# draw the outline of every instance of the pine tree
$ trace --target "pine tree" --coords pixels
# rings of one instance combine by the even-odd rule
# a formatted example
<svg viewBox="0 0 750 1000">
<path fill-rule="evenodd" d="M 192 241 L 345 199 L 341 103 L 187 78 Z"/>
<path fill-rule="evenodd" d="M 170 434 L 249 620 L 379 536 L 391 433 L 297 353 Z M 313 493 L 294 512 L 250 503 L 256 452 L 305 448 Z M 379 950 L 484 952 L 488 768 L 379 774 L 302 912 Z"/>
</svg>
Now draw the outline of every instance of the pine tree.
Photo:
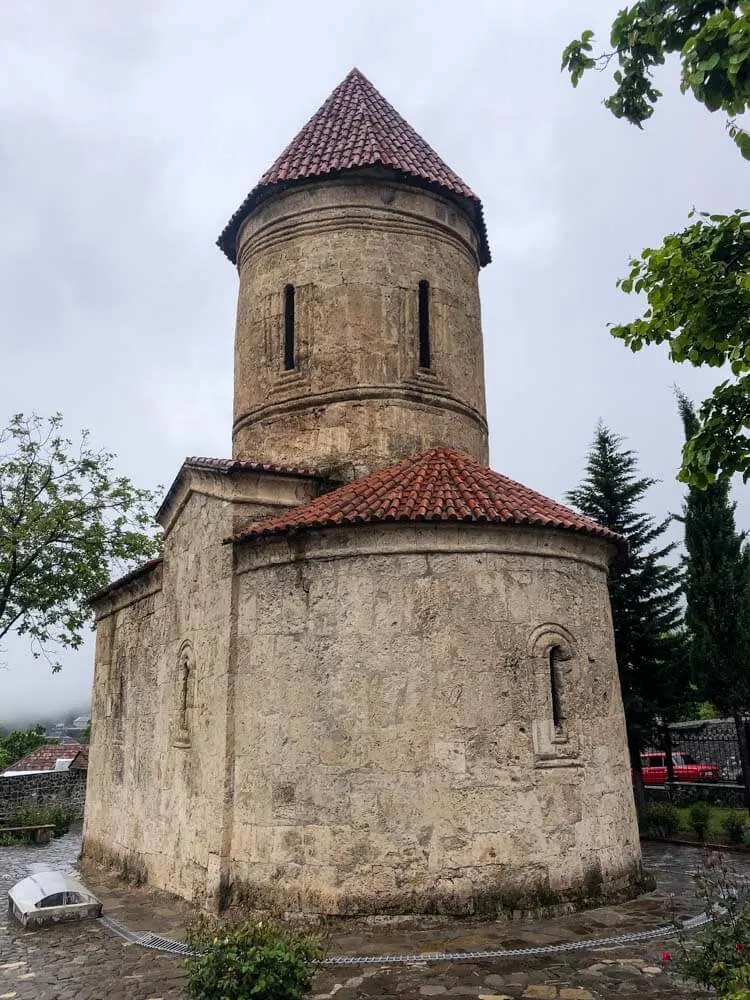
<svg viewBox="0 0 750 1000">
<path fill-rule="evenodd" d="M 680 567 L 663 561 L 674 551 L 675 543 L 656 545 L 670 524 L 671 517 L 659 522 L 640 508 L 642 499 L 656 480 L 638 475 L 638 461 L 635 453 L 623 447 L 623 439 L 599 422 L 587 461 L 585 475 L 579 487 L 569 492 L 567 498 L 580 512 L 625 537 L 629 547 L 619 551 L 610 569 L 608 583 L 614 630 L 615 648 L 625 711 L 631 762 L 637 774 L 641 771 L 640 754 L 652 739 L 660 724 L 674 718 L 688 695 L 686 653 L 680 606 Z"/>
<path fill-rule="evenodd" d="M 746 789 L 750 789 L 747 748 L 742 717 L 750 711 L 750 552 L 744 542 L 744 535 L 736 530 L 734 513 L 736 505 L 730 501 L 730 480 L 723 477 L 704 489 L 690 487 L 685 501 L 683 516 L 686 549 L 684 590 L 686 602 L 685 620 L 688 631 L 691 675 L 700 697 L 712 702 L 721 713 L 734 719 L 739 739 Z M 678 393 L 678 404 L 687 440 L 696 433 L 699 423 L 692 405 L 684 394 Z"/>
</svg>

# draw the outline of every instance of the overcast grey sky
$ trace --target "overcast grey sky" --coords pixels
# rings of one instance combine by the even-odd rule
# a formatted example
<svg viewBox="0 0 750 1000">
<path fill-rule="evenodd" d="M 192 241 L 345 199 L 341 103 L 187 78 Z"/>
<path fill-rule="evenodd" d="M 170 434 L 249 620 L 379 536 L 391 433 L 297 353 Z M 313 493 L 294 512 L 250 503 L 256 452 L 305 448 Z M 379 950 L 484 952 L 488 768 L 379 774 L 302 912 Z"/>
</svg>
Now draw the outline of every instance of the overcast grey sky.
<svg viewBox="0 0 750 1000">
<path fill-rule="evenodd" d="M 97 0 L 6 0 L 0 6 L 0 337 L 0 424 L 14 411 L 63 412 L 69 432 L 88 427 L 96 443 L 119 454 L 119 469 L 143 486 L 168 485 L 186 454 L 229 456 L 236 272 L 213 243 L 228 218 L 264 170 L 355 64 L 483 199 L 494 261 L 481 276 L 492 465 L 556 499 L 577 482 L 597 418 L 628 437 L 646 472 L 663 480 L 650 494 L 651 510 L 660 516 L 679 509 L 683 489 L 674 480 L 682 438 L 671 389 L 675 381 L 695 399 L 709 391 L 717 373 L 674 367 L 657 348 L 635 356 L 608 335 L 605 324 L 632 316 L 635 304 L 614 288 L 630 255 L 684 224 L 689 208 L 728 210 L 743 204 L 748 169 L 723 133 L 723 122 L 678 93 L 676 63 L 663 70 L 666 96 L 645 133 L 616 120 L 601 107 L 607 80 L 586 78 L 575 92 L 559 70 L 563 45 L 588 26 L 603 36 L 622 0 L 548 0 L 534 4 L 495 0 L 354 3 L 350 0 L 269 2 L 157 0 L 104 4 Z M 0 673 L 0 719 L 19 708 L 34 714 L 88 699 L 94 644 L 64 658 L 65 669 L 55 677 L 16 640 L 4 651 L 8 669 Z M 750 509 L 737 489 L 741 525 L 750 527 Z"/>
</svg>

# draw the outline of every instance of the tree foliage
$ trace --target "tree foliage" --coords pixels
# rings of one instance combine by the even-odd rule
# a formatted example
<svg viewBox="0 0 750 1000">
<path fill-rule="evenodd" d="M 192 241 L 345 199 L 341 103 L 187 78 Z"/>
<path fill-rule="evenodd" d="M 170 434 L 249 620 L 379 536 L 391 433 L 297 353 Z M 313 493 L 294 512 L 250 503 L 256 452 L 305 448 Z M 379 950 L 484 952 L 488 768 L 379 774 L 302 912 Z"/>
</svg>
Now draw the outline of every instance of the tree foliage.
<svg viewBox="0 0 750 1000">
<path fill-rule="evenodd" d="M 672 360 L 699 366 L 730 366 L 732 377 L 721 382 L 700 409 L 694 435 L 685 443 L 680 479 L 703 489 L 718 477 L 740 471 L 746 481 L 750 476 L 750 213 L 740 210 L 728 215 L 700 213 L 684 231 L 667 236 L 659 248 L 648 248 L 630 262 L 630 273 L 617 283 L 623 292 L 646 295 L 647 307 L 641 317 L 611 330 L 636 352 L 644 345 L 667 343 Z M 596 67 L 605 71 L 615 59 L 614 91 L 603 103 L 614 115 L 640 127 L 652 116 L 661 93 L 653 85 L 653 70 L 671 56 L 679 57 L 682 69 L 681 90 L 691 94 L 710 111 L 726 112 L 728 132 L 746 159 L 750 159 L 750 133 L 737 124 L 737 117 L 750 109 L 750 0 L 642 0 L 620 11 L 612 24 L 609 50 L 594 55 L 592 31 L 586 31 L 563 51 L 563 64 L 575 87 L 585 72 Z"/>
<path fill-rule="evenodd" d="M 684 445 L 681 479 L 703 489 L 719 476 L 741 472 L 745 481 L 750 477 L 750 328 L 750 212 L 737 211 L 727 216 L 699 213 L 695 222 L 683 231 L 666 237 L 659 249 L 646 248 L 639 258 L 631 260 L 631 273 L 617 283 L 624 292 L 644 293 L 649 304 L 642 317 L 611 329 L 636 352 L 645 344 L 667 343 L 673 361 L 717 367 L 729 364 L 733 377 L 721 382 L 701 407 L 700 416 L 691 423 L 693 432 Z"/>
<path fill-rule="evenodd" d="M 7 763 L 1 766 L 6 767 L 20 760 L 33 750 L 46 743 L 45 729 L 41 724 L 26 730 L 15 730 L 4 736 L 0 737 L 0 760 L 4 754 Z"/>
<path fill-rule="evenodd" d="M 750 160 L 750 134 L 736 124 L 736 117 L 750 108 L 750 2 L 743 0 L 641 0 L 619 12 L 612 25 L 609 50 L 593 55 L 593 31 L 587 30 L 563 51 L 562 67 L 570 72 L 572 82 L 575 87 L 584 73 L 592 68 L 606 69 L 615 58 L 617 67 L 613 72 L 614 91 L 603 103 L 614 115 L 640 127 L 651 117 L 662 94 L 653 84 L 653 69 L 675 54 L 681 62 L 681 91 L 690 93 L 711 112 L 722 110 L 730 116 L 727 125 L 731 136 L 745 158 Z"/>
<path fill-rule="evenodd" d="M 704 490 L 690 487 L 684 506 L 683 517 L 686 551 L 684 589 L 686 604 L 685 621 L 689 636 L 691 674 L 700 697 L 712 702 L 725 717 L 750 712 L 750 672 L 747 667 L 750 648 L 750 551 L 735 524 L 735 504 L 730 501 L 728 481 L 719 480 Z M 678 403 L 686 435 L 689 439 L 694 433 L 698 420 L 690 401 L 680 393 Z"/>
<path fill-rule="evenodd" d="M 92 450 L 86 431 L 76 447 L 62 432 L 62 420 L 59 414 L 47 419 L 16 414 L 0 434 L 0 640 L 13 631 L 32 640 L 32 654 L 49 656 L 50 645 L 75 648 L 82 642 L 83 629 L 91 614 L 86 598 L 106 584 L 114 567 L 123 570 L 157 552 L 159 542 L 152 532 L 154 495 L 133 485 L 128 478 L 114 475 L 112 453 Z M 53 669 L 59 669 L 59 664 L 50 659 Z"/>
<path fill-rule="evenodd" d="M 679 567 L 664 562 L 675 548 L 674 543 L 660 543 L 671 519 L 657 521 L 641 508 L 642 500 L 656 480 L 638 475 L 638 461 L 634 452 L 623 447 L 623 439 L 600 423 L 588 456 L 584 478 L 579 486 L 567 494 L 567 498 L 580 512 L 628 539 L 628 549 L 619 551 L 610 570 L 609 585 L 617 661 L 623 697 L 631 756 L 638 767 L 640 750 L 653 738 L 657 717 L 666 720 L 675 717 L 682 703 L 689 695 L 685 681 L 685 645 L 681 625 Z"/>
</svg>

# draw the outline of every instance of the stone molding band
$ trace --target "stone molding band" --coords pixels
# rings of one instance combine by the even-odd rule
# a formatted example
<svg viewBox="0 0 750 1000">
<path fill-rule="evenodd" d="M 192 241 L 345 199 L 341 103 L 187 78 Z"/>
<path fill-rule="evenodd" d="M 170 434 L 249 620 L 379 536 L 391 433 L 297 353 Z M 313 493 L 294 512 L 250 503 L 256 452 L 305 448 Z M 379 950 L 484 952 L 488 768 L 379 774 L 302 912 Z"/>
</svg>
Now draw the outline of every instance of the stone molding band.
<svg viewBox="0 0 750 1000">
<path fill-rule="evenodd" d="M 468 256 L 475 267 L 480 268 L 477 250 L 453 228 L 437 219 L 426 218 L 421 214 L 401 208 L 393 209 L 377 206 L 357 207 L 325 206 L 300 211 L 296 215 L 274 219 L 261 227 L 241 246 L 237 264 L 240 273 L 249 258 L 259 253 L 273 249 L 282 244 L 312 234 L 344 230 L 377 230 L 409 236 L 419 235 L 432 241 L 437 241 L 451 246 Z"/>
<path fill-rule="evenodd" d="M 414 388 L 401 385 L 384 384 L 353 386 L 338 390 L 300 395 L 257 407 L 236 418 L 233 425 L 233 437 L 237 432 L 254 423 L 286 414 L 342 402 L 354 402 L 378 400 L 396 400 L 423 406 L 437 410 L 451 410 L 473 420 L 486 436 L 488 432 L 487 420 L 477 409 L 449 392 L 426 387 Z"/>
<path fill-rule="evenodd" d="M 139 579 L 125 582 L 115 590 L 99 601 L 94 609 L 95 613 L 95 621 L 98 622 L 144 599 L 162 591 L 162 575 L 161 570 L 158 574 L 151 570 L 148 574 Z"/>
<path fill-rule="evenodd" d="M 534 526 L 484 523 L 377 522 L 366 525 L 335 525 L 306 529 L 304 542 L 299 535 L 265 538 L 263 547 L 241 542 L 234 543 L 236 554 L 235 572 L 239 575 L 277 565 L 286 565 L 309 561 L 339 561 L 344 559 L 419 555 L 432 556 L 488 554 L 556 560 L 586 565 L 606 576 L 608 564 L 607 550 L 610 543 L 560 528 L 542 528 Z M 415 539 L 415 532 L 427 534 L 431 529 L 445 534 L 452 529 L 462 531 L 462 537 L 457 540 L 446 539 L 441 543 L 434 538 Z M 552 539 L 561 544 L 552 551 L 549 545 L 535 547 L 529 544 L 529 532 L 537 540 Z M 468 532 L 476 532 L 479 537 L 472 539 L 466 536 Z M 352 534 L 356 531 L 356 543 L 352 545 Z M 583 543 L 580 550 L 575 550 L 576 542 Z M 502 541 L 498 537 L 502 531 L 506 535 Z"/>
</svg>

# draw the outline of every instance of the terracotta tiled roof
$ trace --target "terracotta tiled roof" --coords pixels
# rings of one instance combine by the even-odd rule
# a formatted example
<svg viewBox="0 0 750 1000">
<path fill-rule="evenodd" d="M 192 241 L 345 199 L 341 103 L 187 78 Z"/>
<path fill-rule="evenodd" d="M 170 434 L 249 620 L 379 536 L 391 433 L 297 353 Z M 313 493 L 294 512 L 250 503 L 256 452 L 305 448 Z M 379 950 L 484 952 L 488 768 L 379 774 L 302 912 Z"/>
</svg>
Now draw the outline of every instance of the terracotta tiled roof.
<svg viewBox="0 0 750 1000">
<path fill-rule="evenodd" d="M 385 522 L 463 522 L 485 524 L 508 524 L 558 528 L 600 537 L 624 545 L 622 537 L 558 503 L 490 469 L 465 454 L 446 448 L 435 448 L 340 487 L 297 508 L 255 522 L 228 541 L 239 541 L 295 531 L 301 529 Z"/>
<path fill-rule="evenodd" d="M 201 457 L 190 457 L 185 460 L 185 466 L 199 470 L 215 471 L 227 474 L 238 472 L 257 472 L 284 475 L 313 477 L 321 474 L 317 471 L 305 468 L 263 462 L 244 460 Z"/>
<path fill-rule="evenodd" d="M 88 604 L 96 602 L 111 592 L 130 582 L 134 581 L 140 577 L 145 575 L 158 566 L 162 561 L 162 557 L 158 556 L 149 560 L 120 577 L 111 582 L 88 598 Z"/>
<path fill-rule="evenodd" d="M 482 266 L 491 260 L 480 200 L 379 92 L 357 69 L 353 69 L 287 147 L 255 186 L 222 232 L 217 243 L 232 262 L 236 264 L 236 238 L 242 222 L 271 189 L 338 174 L 349 170 L 379 166 L 395 171 L 402 181 L 437 190 L 458 200 L 473 218 L 480 235 L 480 258 Z"/>
<path fill-rule="evenodd" d="M 259 473 L 263 474 L 302 477 L 312 477 L 321 476 L 319 472 L 309 469 L 249 460 L 239 460 L 227 458 L 215 458 L 194 456 L 186 458 L 155 515 L 158 522 L 178 488 L 186 469 L 200 471 L 212 472 L 222 475 L 230 476 L 236 474 Z"/>
<path fill-rule="evenodd" d="M 20 760 L 8 766 L 5 770 L 13 772 L 17 771 L 30 772 L 37 771 L 54 770 L 56 761 L 60 759 L 67 760 L 73 760 L 84 748 L 88 754 L 88 746 L 75 742 L 69 742 L 62 744 L 50 744 L 39 746 Z"/>
<path fill-rule="evenodd" d="M 89 757 L 89 745 L 85 744 L 80 746 L 78 752 L 71 761 L 71 767 L 81 769 L 85 769 L 88 767 Z"/>
</svg>

